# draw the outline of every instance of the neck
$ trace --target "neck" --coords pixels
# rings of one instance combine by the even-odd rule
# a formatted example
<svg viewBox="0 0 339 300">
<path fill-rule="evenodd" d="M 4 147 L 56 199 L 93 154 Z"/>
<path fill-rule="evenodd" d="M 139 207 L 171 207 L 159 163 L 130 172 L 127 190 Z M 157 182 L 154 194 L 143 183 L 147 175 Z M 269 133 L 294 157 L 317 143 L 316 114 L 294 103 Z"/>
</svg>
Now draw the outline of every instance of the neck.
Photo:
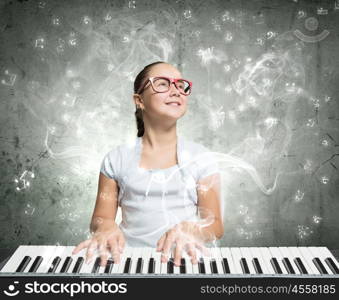
<svg viewBox="0 0 339 300">
<path fill-rule="evenodd" d="M 147 146 L 153 150 L 161 149 L 171 147 L 176 145 L 177 141 L 176 123 L 175 123 L 170 126 L 153 126 L 149 123 L 145 123 L 145 132 L 142 138 L 143 140 L 143 145 Z"/>
</svg>

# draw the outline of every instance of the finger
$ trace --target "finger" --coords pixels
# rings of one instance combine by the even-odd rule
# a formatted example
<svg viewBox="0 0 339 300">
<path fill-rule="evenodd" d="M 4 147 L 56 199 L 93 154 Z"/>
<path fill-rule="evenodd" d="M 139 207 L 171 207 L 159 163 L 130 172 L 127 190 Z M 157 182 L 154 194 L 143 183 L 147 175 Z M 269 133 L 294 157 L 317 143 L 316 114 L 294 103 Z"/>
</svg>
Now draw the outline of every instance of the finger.
<svg viewBox="0 0 339 300">
<path fill-rule="evenodd" d="M 81 250 L 88 247 L 88 246 L 91 242 L 91 239 L 88 239 L 88 240 L 81 242 L 77 247 L 76 246 L 72 252 L 72 255 L 75 255 L 76 254 Z"/>
<path fill-rule="evenodd" d="M 174 263 L 176 266 L 180 266 L 181 265 L 181 261 L 183 246 L 183 242 L 181 241 L 177 241 L 176 243 L 174 258 Z"/>
<path fill-rule="evenodd" d="M 166 263 L 170 255 L 170 251 L 174 242 L 174 238 L 172 234 L 167 234 L 166 239 L 165 239 L 163 248 L 162 252 L 161 261 Z"/>
<path fill-rule="evenodd" d="M 105 266 L 107 262 L 108 256 L 106 243 L 101 243 L 99 246 L 100 265 L 103 266 Z"/>
<path fill-rule="evenodd" d="M 166 233 L 163 235 L 162 236 L 157 243 L 157 251 L 161 251 L 163 250 L 163 246 L 166 239 Z"/>
<path fill-rule="evenodd" d="M 118 238 L 118 244 L 120 253 L 122 253 L 125 246 L 125 239 L 123 235 L 121 234 Z"/>
<path fill-rule="evenodd" d="M 191 261 L 193 264 L 197 264 L 197 260 L 196 251 L 194 245 L 192 243 L 188 243 L 190 244 L 187 244 L 187 252 L 190 257 L 191 257 Z"/>
<path fill-rule="evenodd" d="M 195 243 L 195 248 L 200 250 L 201 253 L 205 256 L 211 256 L 211 253 L 209 249 L 202 244 L 200 243 Z"/>
<path fill-rule="evenodd" d="M 109 245 L 110 245 L 111 253 L 113 260 L 114 264 L 119 264 L 120 262 L 120 253 L 118 241 L 116 239 L 112 239 L 108 241 Z"/>
<path fill-rule="evenodd" d="M 96 240 L 93 240 L 95 241 L 91 241 L 93 242 L 88 246 L 86 254 L 86 262 L 87 264 L 91 262 L 96 249 L 97 249 L 97 244 L 98 244 Z"/>
</svg>

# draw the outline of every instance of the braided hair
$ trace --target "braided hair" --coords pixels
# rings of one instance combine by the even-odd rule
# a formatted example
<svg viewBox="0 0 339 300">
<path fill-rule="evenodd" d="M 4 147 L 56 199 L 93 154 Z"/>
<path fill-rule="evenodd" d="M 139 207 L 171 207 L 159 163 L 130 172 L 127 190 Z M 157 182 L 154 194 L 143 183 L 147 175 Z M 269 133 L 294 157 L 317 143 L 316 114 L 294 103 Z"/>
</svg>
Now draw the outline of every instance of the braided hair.
<svg viewBox="0 0 339 300">
<path fill-rule="evenodd" d="M 142 85 L 145 83 L 145 80 L 150 70 L 154 65 L 166 62 L 158 61 L 145 66 L 143 69 L 136 77 L 134 83 L 134 93 L 137 93 Z M 137 137 L 142 137 L 144 134 L 144 130 L 145 132 L 143 117 L 141 108 L 136 107 L 135 115 L 136 119 L 137 131 Z"/>
</svg>

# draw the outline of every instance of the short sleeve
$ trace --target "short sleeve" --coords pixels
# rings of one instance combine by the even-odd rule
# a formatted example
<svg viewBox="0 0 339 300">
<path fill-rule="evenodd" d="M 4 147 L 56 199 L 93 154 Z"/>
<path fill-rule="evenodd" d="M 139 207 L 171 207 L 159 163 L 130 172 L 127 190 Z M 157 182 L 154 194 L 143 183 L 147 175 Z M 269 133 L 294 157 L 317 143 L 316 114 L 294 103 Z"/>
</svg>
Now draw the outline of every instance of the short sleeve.
<svg viewBox="0 0 339 300">
<path fill-rule="evenodd" d="M 198 181 L 199 181 L 204 178 L 209 176 L 220 172 L 217 160 L 215 155 L 212 151 L 205 147 L 201 145 L 200 144 L 199 151 L 200 153 L 198 154 L 196 163 L 197 165 L 197 175 Z"/>
<path fill-rule="evenodd" d="M 118 171 L 117 166 L 119 165 L 118 160 L 118 149 L 113 149 L 105 155 L 101 164 L 100 172 L 106 176 L 107 177 L 116 180 L 118 179 Z"/>
</svg>

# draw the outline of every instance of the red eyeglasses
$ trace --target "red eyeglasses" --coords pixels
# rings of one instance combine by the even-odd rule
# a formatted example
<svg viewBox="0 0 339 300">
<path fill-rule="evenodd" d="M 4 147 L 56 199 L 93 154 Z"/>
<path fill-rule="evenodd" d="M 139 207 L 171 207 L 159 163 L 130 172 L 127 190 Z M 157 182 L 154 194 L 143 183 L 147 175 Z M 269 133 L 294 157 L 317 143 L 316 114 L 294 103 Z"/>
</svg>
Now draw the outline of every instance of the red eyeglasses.
<svg viewBox="0 0 339 300">
<path fill-rule="evenodd" d="M 179 91 L 182 95 L 188 96 L 191 92 L 192 86 L 192 82 L 189 81 L 184 79 L 178 78 L 180 79 L 165 77 L 150 77 L 140 89 L 138 93 L 138 94 L 142 93 L 149 81 L 150 83 L 151 81 L 151 85 L 154 91 L 159 93 L 163 93 L 169 91 L 171 85 L 173 82 L 175 86 Z"/>
</svg>

